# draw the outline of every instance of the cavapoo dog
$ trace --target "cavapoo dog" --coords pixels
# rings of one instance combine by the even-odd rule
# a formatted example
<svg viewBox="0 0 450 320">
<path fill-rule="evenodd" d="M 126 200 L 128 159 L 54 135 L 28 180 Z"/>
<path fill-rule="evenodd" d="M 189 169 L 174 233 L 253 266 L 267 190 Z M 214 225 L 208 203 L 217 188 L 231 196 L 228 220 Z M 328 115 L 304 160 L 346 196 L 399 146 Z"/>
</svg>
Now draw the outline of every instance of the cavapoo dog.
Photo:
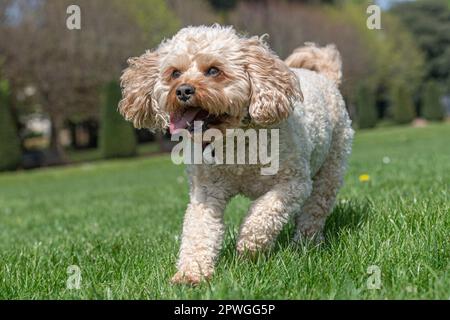
<svg viewBox="0 0 450 320">
<path fill-rule="evenodd" d="M 193 120 L 207 120 L 207 127 L 223 131 L 228 128 L 279 129 L 279 171 L 274 175 L 261 175 L 258 165 L 188 165 L 187 170 L 190 182 L 190 201 L 185 214 L 177 271 L 172 282 L 195 284 L 212 276 L 216 260 L 220 251 L 225 229 L 223 218 L 224 209 L 233 195 L 242 194 L 253 200 L 241 227 L 237 243 L 238 253 L 253 253 L 270 247 L 290 217 L 294 217 L 296 224 L 295 239 L 310 238 L 321 241 L 323 228 L 342 183 L 348 157 L 351 151 L 353 132 L 343 99 L 338 89 L 342 77 L 340 55 L 332 44 L 320 49 L 311 43 L 296 50 L 284 62 L 271 50 L 262 38 L 239 35 L 233 28 L 216 25 L 183 28 L 172 38 L 161 43 L 157 49 L 131 59 L 121 78 L 123 98 L 118 109 L 126 119 L 133 122 L 135 127 L 174 131 L 188 127 Z"/>
</svg>

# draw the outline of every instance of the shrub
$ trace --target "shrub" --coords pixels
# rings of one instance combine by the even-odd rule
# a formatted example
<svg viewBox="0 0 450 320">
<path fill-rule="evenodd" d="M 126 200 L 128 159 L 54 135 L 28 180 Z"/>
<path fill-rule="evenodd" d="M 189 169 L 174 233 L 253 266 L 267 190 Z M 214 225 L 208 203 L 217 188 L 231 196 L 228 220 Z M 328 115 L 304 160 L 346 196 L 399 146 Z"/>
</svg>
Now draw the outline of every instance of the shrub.
<svg viewBox="0 0 450 320">
<path fill-rule="evenodd" d="M 442 105 L 440 100 L 441 96 L 441 89 L 438 83 L 434 81 L 428 81 L 424 87 L 423 93 L 422 114 L 425 119 L 432 121 L 442 121 L 444 118 L 444 109 Z"/>
<path fill-rule="evenodd" d="M 361 84 L 357 89 L 356 98 L 356 105 L 358 113 L 358 122 L 359 128 L 363 129 L 367 128 L 371 128 L 375 127 L 378 119 L 376 108 L 375 95 L 373 90 L 369 86 L 365 84 Z"/>
<path fill-rule="evenodd" d="M 115 82 L 111 82 L 104 88 L 103 103 L 103 107 L 101 113 L 100 136 L 100 145 L 102 157 L 106 158 L 129 157 L 136 155 L 136 138 L 134 130 L 130 123 L 126 122 L 117 110 L 118 104 L 121 98 L 121 93 L 120 86 Z"/>
<path fill-rule="evenodd" d="M 402 85 L 396 85 L 392 90 L 391 103 L 392 109 L 392 113 L 394 121 L 399 124 L 404 124 L 411 123 L 414 119 L 416 115 L 411 93 Z"/>
<path fill-rule="evenodd" d="M 0 81 L 0 171 L 16 169 L 20 164 L 22 155 L 20 141 L 18 134 L 17 128 L 13 119 L 10 108 L 10 96 L 8 83 L 5 81 Z"/>
</svg>

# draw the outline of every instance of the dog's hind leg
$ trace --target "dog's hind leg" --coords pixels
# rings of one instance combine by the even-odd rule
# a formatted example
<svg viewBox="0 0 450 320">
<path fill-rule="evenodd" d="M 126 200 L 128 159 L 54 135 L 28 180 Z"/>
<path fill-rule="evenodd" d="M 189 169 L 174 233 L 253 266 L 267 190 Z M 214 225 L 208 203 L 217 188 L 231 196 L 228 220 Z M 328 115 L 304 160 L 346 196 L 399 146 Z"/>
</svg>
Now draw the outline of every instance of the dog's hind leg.
<svg viewBox="0 0 450 320">
<path fill-rule="evenodd" d="M 334 205 L 337 194 L 342 184 L 346 168 L 347 159 L 350 153 L 353 134 L 353 130 L 349 127 L 338 131 L 333 142 L 328 156 L 321 168 L 313 179 L 313 188 L 310 196 L 306 201 L 296 217 L 296 232 L 294 240 L 299 242 L 303 239 L 310 239 L 320 243 L 324 240 L 323 235 L 323 230 L 326 220 Z"/>
</svg>

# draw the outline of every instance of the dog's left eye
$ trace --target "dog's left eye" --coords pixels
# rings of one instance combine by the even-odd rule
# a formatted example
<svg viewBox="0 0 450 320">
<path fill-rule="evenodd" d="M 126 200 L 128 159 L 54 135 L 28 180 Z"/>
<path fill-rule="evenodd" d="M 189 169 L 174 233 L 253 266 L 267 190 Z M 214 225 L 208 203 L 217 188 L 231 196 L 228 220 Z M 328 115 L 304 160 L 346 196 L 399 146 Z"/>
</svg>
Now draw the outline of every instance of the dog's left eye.
<svg viewBox="0 0 450 320">
<path fill-rule="evenodd" d="M 171 75 L 172 78 L 175 79 L 179 78 L 181 76 L 181 72 L 178 70 L 174 70 Z"/>
<path fill-rule="evenodd" d="M 220 72 L 220 70 L 219 69 L 215 67 L 213 67 L 209 68 L 206 72 L 206 75 L 209 76 L 217 76 Z"/>
</svg>

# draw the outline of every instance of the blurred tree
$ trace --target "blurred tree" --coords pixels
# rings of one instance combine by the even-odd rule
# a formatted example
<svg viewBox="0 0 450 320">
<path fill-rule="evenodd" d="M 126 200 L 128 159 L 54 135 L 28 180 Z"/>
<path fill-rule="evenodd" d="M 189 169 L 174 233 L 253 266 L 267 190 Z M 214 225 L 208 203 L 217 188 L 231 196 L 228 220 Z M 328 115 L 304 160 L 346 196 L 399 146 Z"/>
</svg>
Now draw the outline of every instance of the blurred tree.
<svg viewBox="0 0 450 320">
<path fill-rule="evenodd" d="M 356 97 L 356 103 L 358 115 L 358 122 L 359 128 L 363 129 L 370 128 L 375 128 L 378 118 L 375 102 L 375 93 L 373 89 L 368 85 L 363 83 L 358 86 Z"/>
<path fill-rule="evenodd" d="M 435 79 L 444 84 L 448 84 L 447 91 L 450 91 L 450 8 L 448 4 L 448 0 L 420 0 L 418 1 L 411 1 L 399 3 L 393 7 L 392 12 L 396 14 L 413 34 L 416 42 L 425 53 L 426 61 L 426 79 Z"/>
<path fill-rule="evenodd" d="M 15 123 L 11 114 L 10 105 L 10 93 L 8 83 L 4 80 L 0 80 L 0 171 L 16 169 L 20 164 L 22 155 L 20 141 Z"/>
<path fill-rule="evenodd" d="M 228 10 L 233 9 L 236 5 L 238 1 L 236 0 L 209 0 L 209 2 L 212 6 L 214 8 L 217 10 Z"/>
<path fill-rule="evenodd" d="M 104 101 L 101 115 L 100 134 L 100 145 L 102 156 L 105 158 L 130 157 L 136 155 L 136 138 L 134 130 L 131 123 L 125 121 L 124 119 L 117 110 L 118 104 L 121 98 L 121 88 L 117 82 L 111 82 L 104 88 Z"/>
<path fill-rule="evenodd" d="M 180 28 L 180 20 L 175 16 L 166 0 L 130 0 L 126 1 L 120 0 L 114 0 L 117 10 L 127 13 L 131 18 L 132 21 L 136 23 L 139 28 L 138 36 L 140 36 L 141 40 L 135 44 L 144 48 L 142 49 L 149 49 L 159 44 L 163 38 L 175 32 Z"/>
<path fill-rule="evenodd" d="M 1 1 L 0 2 L 0 25 L 1 25 L 5 24 L 8 19 L 8 9 L 11 5 L 13 0 L 3 0 Z"/>
<path fill-rule="evenodd" d="M 208 1 L 204 0 L 192 0 L 188 1 L 182 0 L 168 0 L 169 5 L 176 15 L 180 21 L 182 26 L 197 25 L 210 25 L 222 22 L 222 17 L 213 9 Z"/>
<path fill-rule="evenodd" d="M 435 81 L 430 80 L 424 85 L 423 94 L 422 114 L 425 119 L 432 121 L 442 121 L 445 115 L 444 112 L 444 108 L 441 102 L 442 93 L 440 85 Z"/>
<path fill-rule="evenodd" d="M 298 2 L 296 3 L 313 4 L 334 4 L 342 2 L 342 0 L 288 0 L 290 2 L 294 2 L 292 3 Z"/>
<path fill-rule="evenodd" d="M 415 116 L 415 110 L 412 98 L 411 92 L 403 85 L 399 84 L 391 89 L 392 98 L 391 103 L 392 113 L 394 121 L 399 124 L 405 124 L 410 123 L 414 120 Z"/>
<path fill-rule="evenodd" d="M 83 119 L 98 117 L 99 105 L 99 94 L 102 86 L 113 79 L 118 79 L 128 57 L 138 55 L 161 40 L 165 34 L 172 32 L 176 19 L 165 8 L 165 0 L 151 0 L 143 2 L 139 0 L 121 1 L 98 0 L 94 1 L 84 0 L 37 1 L 23 0 L 14 0 L 14 8 L 17 18 L 3 28 L 5 38 L 14 40 L 14 45 L 5 41 L 0 41 L 0 54 L 6 55 L 5 74 L 17 92 L 28 85 L 36 89 L 35 97 L 42 111 L 50 117 L 52 125 L 50 147 L 50 163 L 64 161 L 65 152 L 58 137 L 67 119 L 77 122 Z M 81 8 L 81 30 L 70 30 L 66 28 L 67 7 L 74 4 Z M 138 11 L 138 4 L 143 6 Z M 144 17 L 151 17 L 146 22 Z"/>
<path fill-rule="evenodd" d="M 415 91 L 421 83 L 423 66 L 423 58 L 411 35 L 403 26 L 393 14 L 383 13 L 383 30 L 369 30 L 366 24 L 367 16 L 366 12 L 367 6 L 367 1 L 346 2 L 338 3 L 334 6 L 315 6 L 292 2 L 284 2 L 268 0 L 264 3 L 256 2 L 240 2 L 231 17 L 231 21 L 238 29 L 243 30 L 251 34 L 269 34 L 268 41 L 273 49 L 282 57 L 286 57 L 297 47 L 309 41 L 324 45 L 328 43 L 335 43 L 343 58 L 343 79 L 342 90 L 345 96 L 351 100 L 355 93 L 359 83 L 363 81 L 379 92 L 388 92 L 388 89 L 398 83 L 407 84 Z M 377 90 L 382 85 L 386 90 Z"/>
<path fill-rule="evenodd" d="M 363 4 L 355 4 L 347 3 L 338 9 L 332 11 L 334 17 L 340 20 L 344 19 L 356 29 L 363 49 L 363 55 L 365 58 L 365 70 L 358 74 L 353 85 L 363 79 L 376 89 L 381 87 L 383 89 L 378 92 L 389 92 L 389 89 L 397 86 L 408 86 L 412 92 L 417 91 L 421 83 L 423 76 L 424 59 L 412 36 L 395 15 L 383 11 L 381 30 L 371 30 L 367 28 L 366 22 L 367 16 L 366 11 L 367 5 L 367 1 L 355 1 Z M 353 62 L 344 60 L 344 73 L 346 68 L 346 63 L 354 64 Z M 384 100 L 389 97 L 377 97 Z"/>
</svg>

